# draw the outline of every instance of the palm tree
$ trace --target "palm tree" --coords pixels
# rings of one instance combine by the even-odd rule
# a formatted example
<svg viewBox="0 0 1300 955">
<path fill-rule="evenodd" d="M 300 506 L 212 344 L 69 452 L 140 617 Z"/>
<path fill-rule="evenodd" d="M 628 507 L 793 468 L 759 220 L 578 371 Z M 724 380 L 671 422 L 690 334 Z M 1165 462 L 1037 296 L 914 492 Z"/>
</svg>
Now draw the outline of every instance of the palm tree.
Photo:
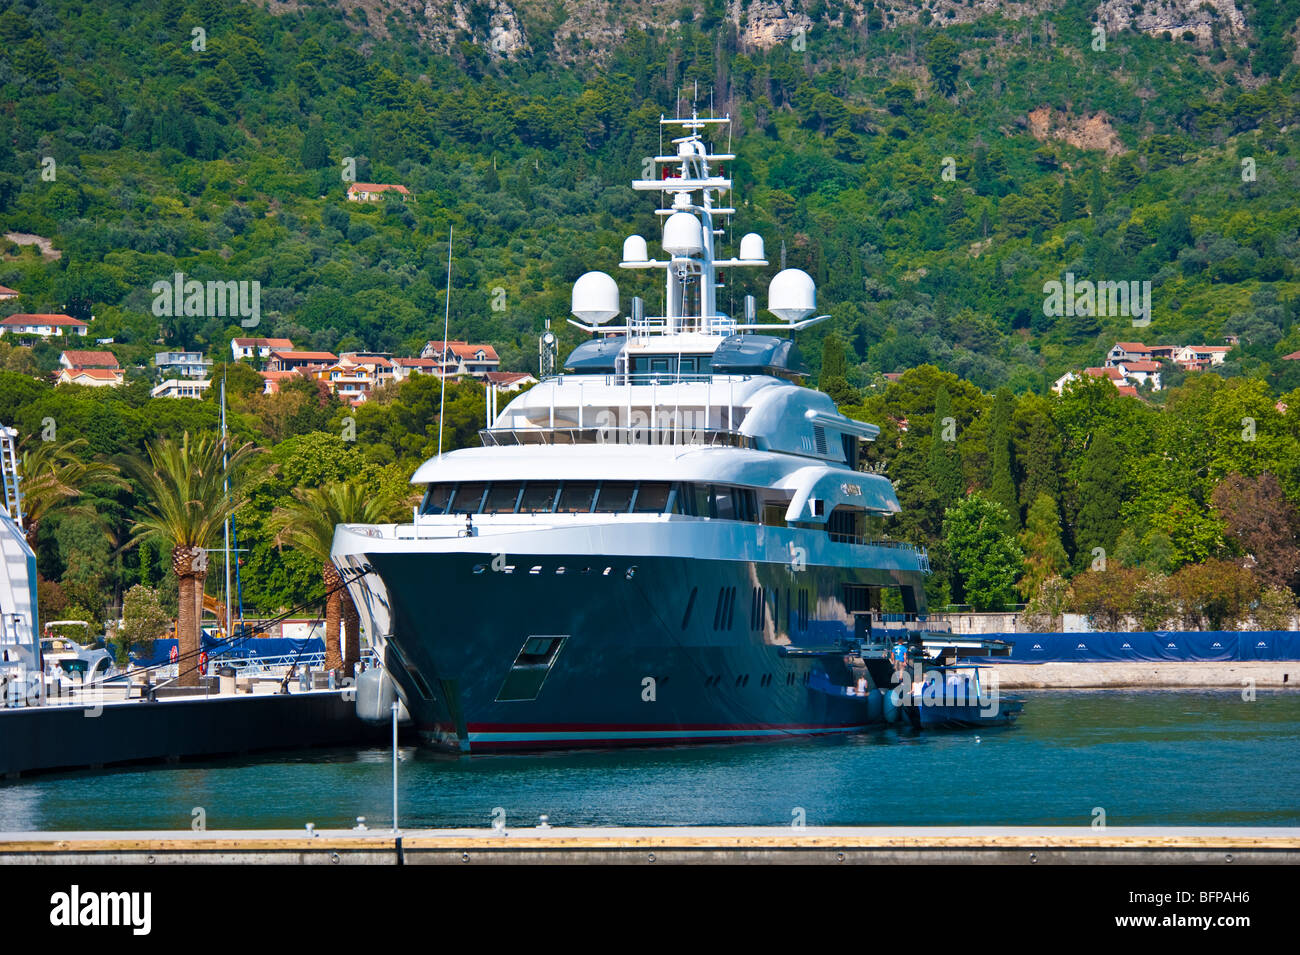
<svg viewBox="0 0 1300 955">
<path fill-rule="evenodd" d="M 276 541 L 282 546 L 286 543 L 320 561 L 326 593 L 325 616 L 325 669 L 330 670 L 341 668 L 348 675 L 360 657 L 359 614 L 330 555 L 336 526 L 347 523 L 381 523 L 393 519 L 404 500 L 394 489 L 375 489 L 354 479 L 295 491 L 293 501 L 273 512 L 271 523 L 277 530 Z M 346 627 L 346 645 L 340 646 L 340 623 Z"/>
<path fill-rule="evenodd" d="M 25 535 L 29 546 L 36 551 L 39 524 L 50 512 L 61 505 L 62 513 L 96 517 L 94 510 L 86 505 L 65 503 L 80 496 L 85 486 L 96 482 L 125 488 L 117 466 L 109 462 L 82 458 L 89 443 L 82 437 L 63 443 L 28 440 L 25 444 L 20 465 Z"/>
<path fill-rule="evenodd" d="M 133 465 L 144 495 L 133 537 L 152 539 L 171 546 L 172 568 L 178 579 L 179 603 L 177 628 L 180 654 L 189 667 L 182 667 L 178 682 L 182 686 L 198 686 L 197 660 L 203 587 L 207 571 L 206 547 L 240 503 L 239 473 L 255 451 L 250 442 L 230 452 L 228 467 L 223 467 L 223 444 L 218 435 L 201 435 L 192 440 L 187 431 L 179 443 L 162 438 L 148 448 L 148 461 L 138 460 Z M 224 486 L 227 472 L 230 480 L 229 493 Z"/>
</svg>

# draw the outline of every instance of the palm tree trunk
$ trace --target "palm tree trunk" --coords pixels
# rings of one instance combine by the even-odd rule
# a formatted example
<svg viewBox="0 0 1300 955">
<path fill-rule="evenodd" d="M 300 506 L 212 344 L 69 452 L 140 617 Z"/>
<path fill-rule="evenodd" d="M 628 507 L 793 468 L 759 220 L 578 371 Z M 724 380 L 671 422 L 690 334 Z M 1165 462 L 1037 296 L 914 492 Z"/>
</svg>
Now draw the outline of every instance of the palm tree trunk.
<svg viewBox="0 0 1300 955">
<path fill-rule="evenodd" d="M 178 686 L 198 686 L 199 620 L 196 610 L 195 590 L 198 585 L 197 574 L 192 565 L 192 550 L 187 547 L 177 547 L 172 550 L 173 571 L 177 575 L 179 593 L 177 631 L 179 656 L 180 660 Z"/>
<path fill-rule="evenodd" d="M 345 638 L 342 654 L 343 676 L 348 677 L 353 676 L 355 665 L 360 661 L 359 615 L 358 611 L 350 593 L 345 589 L 341 591 L 342 603 L 342 612 L 345 634 Z"/>
<path fill-rule="evenodd" d="M 332 562 L 327 561 L 323 564 L 322 575 L 327 590 L 325 624 L 325 655 L 324 666 L 327 671 L 340 668 L 343 662 L 340 650 L 340 628 L 342 605 L 341 591 L 338 589 L 341 583 L 341 578 Z"/>
</svg>

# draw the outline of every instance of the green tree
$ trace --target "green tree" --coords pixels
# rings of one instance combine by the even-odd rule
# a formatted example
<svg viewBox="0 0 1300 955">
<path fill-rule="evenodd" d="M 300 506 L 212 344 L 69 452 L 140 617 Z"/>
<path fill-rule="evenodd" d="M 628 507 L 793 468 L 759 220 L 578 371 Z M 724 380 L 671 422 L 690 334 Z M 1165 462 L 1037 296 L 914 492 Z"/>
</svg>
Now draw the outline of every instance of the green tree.
<svg viewBox="0 0 1300 955">
<path fill-rule="evenodd" d="M 123 598 L 122 613 L 122 623 L 110 641 L 118 666 L 126 666 L 129 651 L 138 648 L 148 653 L 151 649 L 154 640 L 164 635 L 171 628 L 173 620 L 164 607 L 158 590 L 137 583 L 127 591 Z"/>
<path fill-rule="evenodd" d="M 958 601 L 970 604 L 977 612 L 1003 608 L 1014 599 L 1016 580 L 1020 577 L 1022 568 L 1022 551 L 1014 538 L 1004 531 L 1009 517 L 1000 505 L 977 494 L 972 494 L 947 511 L 944 524 L 946 543 L 951 555 Z"/>
<path fill-rule="evenodd" d="M 1123 524 L 1120 513 L 1123 497 L 1123 478 L 1122 463 L 1115 443 L 1107 431 L 1099 431 L 1094 435 L 1083 460 L 1078 489 L 1079 507 L 1075 531 L 1076 563 L 1081 567 L 1089 565 L 1094 559 L 1093 550 L 1100 547 L 1107 554 L 1112 553 Z"/>
<path fill-rule="evenodd" d="M 402 503 L 391 489 L 378 491 L 360 481 L 355 480 L 296 490 L 292 499 L 273 514 L 272 523 L 279 543 L 288 544 L 319 562 L 325 589 L 325 669 L 330 670 L 341 669 L 349 676 L 360 657 L 358 612 L 330 555 L 336 527 L 340 524 L 368 524 L 389 522 L 395 518 Z M 340 647 L 340 623 L 347 624 L 347 641 Z"/>
<path fill-rule="evenodd" d="M 999 505 L 1007 515 L 1006 532 L 1014 534 L 1020 527 L 1019 510 L 1014 473 L 1012 442 L 1012 418 L 1014 407 L 1014 397 L 1008 388 L 1002 386 L 996 393 L 991 411 L 988 435 L 988 453 L 989 471 L 987 481 L 989 499 Z"/>
<path fill-rule="evenodd" d="M 33 438 L 25 442 L 21 462 L 23 505 L 25 534 L 29 545 L 36 551 L 39 529 L 43 520 L 56 506 L 62 515 L 79 514 L 89 516 L 94 511 L 87 506 L 69 503 L 80 497 L 87 486 L 96 483 L 124 487 L 117 465 L 90 457 L 87 439 L 78 438 L 63 442 L 37 440 Z"/>
<path fill-rule="evenodd" d="M 940 33 L 930 42 L 926 52 L 926 63 L 936 87 L 944 96 L 952 96 L 956 90 L 956 81 L 960 65 L 960 46 L 945 33 Z"/>
<path fill-rule="evenodd" d="M 956 420 L 952 413 L 952 401 L 946 386 L 941 385 L 936 394 L 927 470 L 939 507 L 946 510 L 960 499 L 964 491 L 961 456 L 956 440 L 957 430 Z"/>
<path fill-rule="evenodd" d="M 1022 596 L 1027 600 L 1039 593 L 1043 584 L 1048 578 L 1063 575 L 1068 568 L 1068 557 L 1062 543 L 1060 522 L 1055 501 L 1048 494 L 1040 493 L 1029 508 L 1025 529 L 1018 538 L 1025 553 L 1025 573 L 1018 586 Z"/>
<path fill-rule="evenodd" d="M 300 158 L 304 167 L 310 169 L 319 169 L 330 165 L 330 160 L 328 148 L 322 127 L 318 123 L 314 123 L 309 126 L 304 136 L 301 149 Z"/>
<path fill-rule="evenodd" d="M 214 435 L 201 435 L 192 440 L 187 431 L 179 442 L 160 438 L 148 446 L 147 460 L 137 459 L 131 465 L 143 494 L 133 535 L 137 539 L 149 539 L 171 547 L 172 569 L 178 581 L 179 602 L 177 631 L 182 664 L 178 680 L 179 686 L 198 686 L 198 658 L 203 586 L 207 573 L 207 548 L 242 499 L 242 472 L 255 450 L 251 444 L 241 445 L 229 453 L 228 468 L 224 466 L 222 441 Z M 224 486 L 229 475 L 229 492 Z"/>
</svg>

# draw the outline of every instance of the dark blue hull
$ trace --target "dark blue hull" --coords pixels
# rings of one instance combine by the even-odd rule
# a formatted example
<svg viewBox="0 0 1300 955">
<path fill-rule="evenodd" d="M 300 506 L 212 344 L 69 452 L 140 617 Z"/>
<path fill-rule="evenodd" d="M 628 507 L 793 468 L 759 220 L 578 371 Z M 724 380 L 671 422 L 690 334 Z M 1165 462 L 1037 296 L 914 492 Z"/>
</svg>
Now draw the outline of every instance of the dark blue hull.
<svg viewBox="0 0 1300 955">
<path fill-rule="evenodd" d="M 855 652 L 855 617 L 844 604 L 844 584 L 908 586 L 920 592 L 920 573 L 812 565 L 796 572 L 784 564 L 657 557 L 616 558 L 512 555 L 492 570 L 491 554 L 367 554 L 387 593 L 394 622 L 386 659 L 417 726 L 428 740 L 466 752 L 727 741 L 853 732 L 884 720 L 880 696 L 870 688 L 887 683 L 887 671 L 870 672 Z"/>
</svg>

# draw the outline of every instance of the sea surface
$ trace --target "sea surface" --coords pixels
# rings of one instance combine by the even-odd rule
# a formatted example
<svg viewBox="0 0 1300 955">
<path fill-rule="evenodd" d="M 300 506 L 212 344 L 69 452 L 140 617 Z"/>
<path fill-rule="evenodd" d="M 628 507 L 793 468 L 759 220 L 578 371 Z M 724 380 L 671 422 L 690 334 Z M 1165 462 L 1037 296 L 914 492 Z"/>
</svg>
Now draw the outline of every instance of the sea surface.
<svg viewBox="0 0 1300 955">
<path fill-rule="evenodd" d="M 809 825 L 1089 825 L 1101 810 L 1108 825 L 1300 826 L 1300 691 L 1270 691 L 1246 702 L 1238 691 L 1025 691 L 1026 713 L 1012 728 L 921 733 L 891 728 L 835 739 L 539 755 L 448 756 L 412 746 L 399 749 L 399 814 L 401 827 L 488 827 L 501 813 L 510 828 L 533 826 L 544 813 L 552 826 L 787 825 L 801 817 Z M 332 750 L 39 776 L 0 783 L 0 831 L 189 829 L 200 808 L 207 828 L 351 828 L 362 815 L 371 829 L 391 826 L 391 749 Z"/>
</svg>

